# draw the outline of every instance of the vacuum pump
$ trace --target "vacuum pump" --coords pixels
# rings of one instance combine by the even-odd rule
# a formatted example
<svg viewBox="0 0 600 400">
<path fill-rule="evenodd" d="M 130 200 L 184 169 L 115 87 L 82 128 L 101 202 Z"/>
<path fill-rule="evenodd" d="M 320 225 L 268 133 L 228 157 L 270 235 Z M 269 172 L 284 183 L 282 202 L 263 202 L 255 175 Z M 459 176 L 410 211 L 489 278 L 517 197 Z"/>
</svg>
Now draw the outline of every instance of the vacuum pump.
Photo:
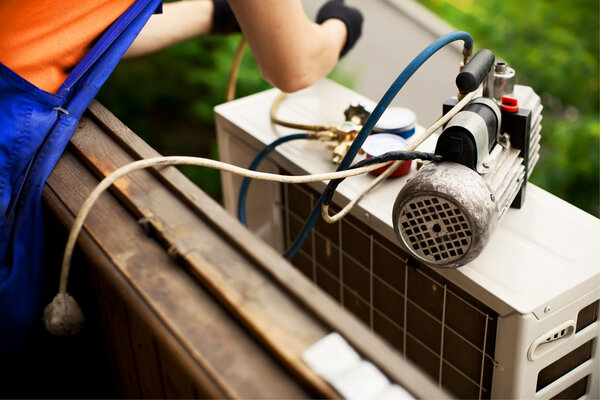
<svg viewBox="0 0 600 400">
<path fill-rule="evenodd" d="M 441 160 L 424 165 L 399 192 L 393 208 L 393 223 L 395 232 L 403 248 L 418 260 L 433 267 L 452 268 L 462 266 L 477 257 L 485 246 L 498 223 L 510 207 L 520 208 L 524 201 L 526 183 L 539 157 L 542 104 L 539 97 L 530 87 L 514 85 L 515 73 L 505 62 L 495 62 L 495 55 L 490 50 L 480 50 L 457 76 L 456 83 L 461 93 L 472 92 L 483 82 L 483 95 L 474 99 L 447 123 L 437 141 L 435 153 Z M 444 112 L 448 111 L 459 99 L 453 98 L 444 103 Z"/>
</svg>

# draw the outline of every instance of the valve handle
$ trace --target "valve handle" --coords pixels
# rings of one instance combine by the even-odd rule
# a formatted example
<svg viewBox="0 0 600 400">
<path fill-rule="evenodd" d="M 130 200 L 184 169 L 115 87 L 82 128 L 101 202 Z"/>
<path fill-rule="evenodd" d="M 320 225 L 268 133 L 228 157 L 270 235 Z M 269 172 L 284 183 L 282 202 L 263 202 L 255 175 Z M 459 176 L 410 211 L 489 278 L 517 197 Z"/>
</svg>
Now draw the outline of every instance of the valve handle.
<svg viewBox="0 0 600 400">
<path fill-rule="evenodd" d="M 456 84 L 461 94 L 466 94 L 476 90 L 490 72 L 495 62 L 495 56 L 493 52 L 487 49 L 482 49 L 473 56 L 469 62 L 456 77 Z"/>
</svg>

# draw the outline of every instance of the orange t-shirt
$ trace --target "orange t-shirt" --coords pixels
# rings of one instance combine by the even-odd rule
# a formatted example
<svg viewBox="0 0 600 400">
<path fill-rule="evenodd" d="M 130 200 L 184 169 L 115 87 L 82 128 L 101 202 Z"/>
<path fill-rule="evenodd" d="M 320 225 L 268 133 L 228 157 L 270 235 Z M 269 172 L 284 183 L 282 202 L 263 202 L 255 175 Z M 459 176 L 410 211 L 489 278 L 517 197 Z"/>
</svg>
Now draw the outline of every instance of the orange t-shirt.
<svg viewBox="0 0 600 400">
<path fill-rule="evenodd" d="M 54 0 L 50 1 L 32 0 L 0 0 L 0 62 L 33 84 L 48 92 L 55 93 L 78 62 L 85 56 L 99 36 L 132 4 L 135 0 Z"/>
</svg>

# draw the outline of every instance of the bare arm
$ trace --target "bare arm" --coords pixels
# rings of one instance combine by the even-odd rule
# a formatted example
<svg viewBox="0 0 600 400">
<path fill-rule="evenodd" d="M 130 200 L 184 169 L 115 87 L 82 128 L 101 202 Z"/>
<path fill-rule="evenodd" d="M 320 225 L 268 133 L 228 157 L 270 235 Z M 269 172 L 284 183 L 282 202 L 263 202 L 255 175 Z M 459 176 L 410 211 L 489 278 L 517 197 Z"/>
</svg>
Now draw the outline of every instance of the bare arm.
<svg viewBox="0 0 600 400">
<path fill-rule="evenodd" d="M 163 6 L 163 13 L 152 16 L 146 25 L 126 53 L 124 57 L 133 57 L 148 54 L 206 33 L 210 32 L 212 25 L 213 4 L 212 0 L 185 0 L 172 3 L 165 3 Z"/>
<path fill-rule="evenodd" d="M 292 92 L 307 87 L 330 72 L 338 61 L 339 55 L 347 39 L 347 29 L 345 23 L 335 18 L 327 19 L 321 25 L 310 21 L 305 13 L 300 0 L 228 0 L 257 61 L 263 76 L 268 82 L 286 92 Z M 131 57 L 150 53 L 211 31 L 213 14 L 213 0 L 185 0 L 164 5 L 163 14 L 152 17 L 124 56 Z"/>
<path fill-rule="evenodd" d="M 230 0 L 231 6 L 257 61 L 263 76 L 268 82 L 286 92 L 292 92 L 308 86 L 330 72 L 337 62 L 347 34 L 346 25 L 338 19 L 330 19 L 319 25 L 309 20 L 304 11 L 300 0 Z"/>
</svg>

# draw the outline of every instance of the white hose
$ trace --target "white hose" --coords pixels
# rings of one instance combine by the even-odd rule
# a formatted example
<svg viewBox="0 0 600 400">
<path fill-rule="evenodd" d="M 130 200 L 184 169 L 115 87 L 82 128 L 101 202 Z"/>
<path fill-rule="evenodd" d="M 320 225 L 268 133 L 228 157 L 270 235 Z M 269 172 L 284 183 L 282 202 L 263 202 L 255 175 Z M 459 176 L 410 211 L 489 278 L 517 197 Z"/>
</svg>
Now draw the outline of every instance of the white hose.
<svg viewBox="0 0 600 400">
<path fill-rule="evenodd" d="M 92 207 L 100 195 L 118 179 L 134 171 L 151 167 L 175 165 L 189 165 L 212 168 L 255 179 L 287 183 L 303 183 L 336 179 L 354 176 L 369 172 L 390 164 L 390 162 L 379 163 L 355 169 L 311 175 L 292 176 L 275 174 L 253 171 L 215 160 L 197 157 L 175 156 L 157 157 L 135 161 L 119 168 L 104 178 L 90 194 L 82 206 L 72 226 L 64 251 L 59 288 L 59 293 L 66 293 L 70 263 L 76 240 L 81 230 L 84 221 Z M 331 217 L 328 213 L 328 206 L 324 205 L 322 209 L 322 215 L 325 221 L 329 223 L 337 222 L 346 215 L 362 197 L 383 180 L 393 173 L 400 165 L 402 161 L 397 161 L 376 178 L 357 196 L 339 212 Z M 473 98 L 478 91 L 474 91 L 466 96 L 447 113 L 439 119 L 423 132 L 409 142 L 405 150 L 412 151 L 457 113 Z"/>
<path fill-rule="evenodd" d="M 343 178 L 363 174 L 389 164 L 391 162 L 386 162 L 349 170 L 311 175 L 292 176 L 267 173 L 249 170 L 219 161 L 204 158 L 181 156 L 171 156 L 167 157 L 158 157 L 140 160 L 122 166 L 104 178 L 94 189 L 83 204 L 71 228 L 64 252 L 61 270 L 59 289 L 60 294 L 66 293 L 69 272 L 72 255 L 77 238 L 81 230 L 84 221 L 92 207 L 102 193 L 120 178 L 134 171 L 151 167 L 175 165 L 189 165 L 213 168 L 255 179 L 287 183 L 303 183 Z"/>
</svg>

